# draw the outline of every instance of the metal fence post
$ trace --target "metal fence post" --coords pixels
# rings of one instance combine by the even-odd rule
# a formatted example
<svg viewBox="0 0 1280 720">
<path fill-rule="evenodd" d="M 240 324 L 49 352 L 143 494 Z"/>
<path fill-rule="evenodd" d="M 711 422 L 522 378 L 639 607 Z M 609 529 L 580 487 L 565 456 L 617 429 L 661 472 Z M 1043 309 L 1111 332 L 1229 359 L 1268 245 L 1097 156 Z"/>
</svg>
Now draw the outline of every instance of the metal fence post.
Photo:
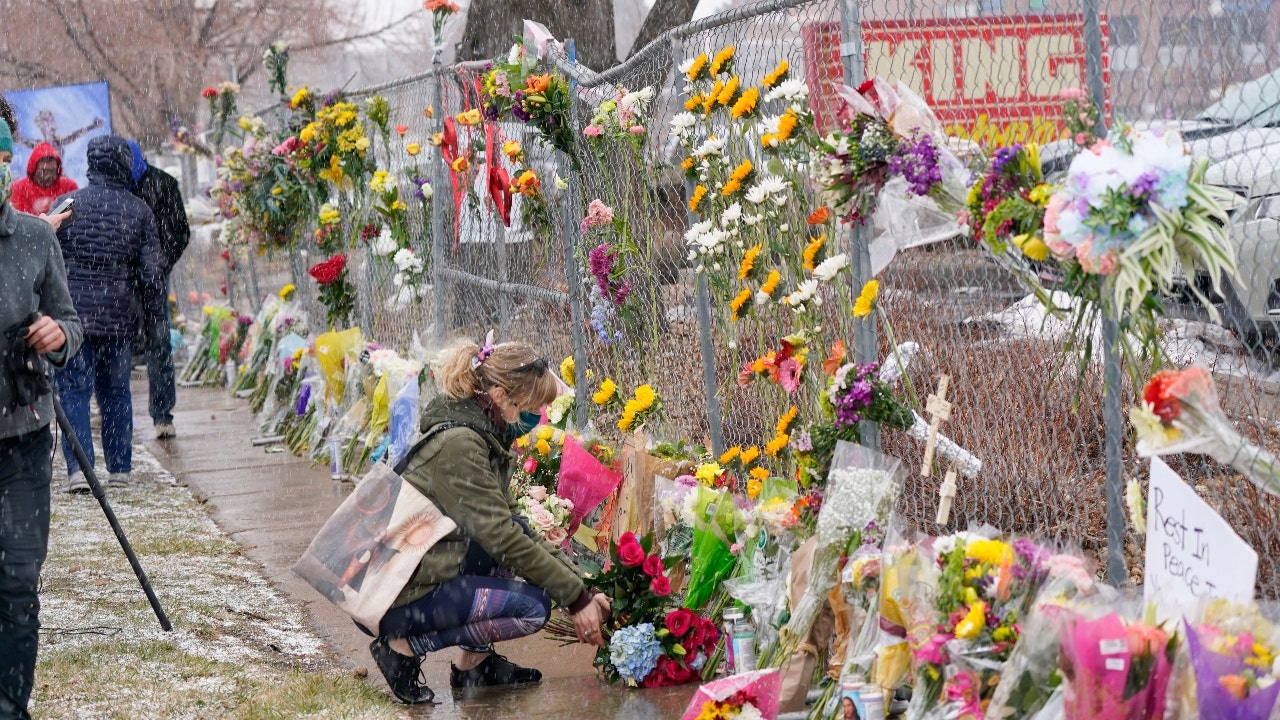
<svg viewBox="0 0 1280 720">
<path fill-rule="evenodd" d="M 1106 135 L 1106 90 L 1103 59 L 1101 17 L 1099 9 L 1099 0 L 1081 0 L 1083 31 L 1086 48 L 1086 80 L 1090 98 L 1099 110 L 1097 126 L 1094 131 L 1099 135 Z"/>
<path fill-rule="evenodd" d="M 250 299 L 250 305 L 255 313 L 261 311 L 263 298 L 259 284 L 254 257 L 255 252 L 252 248 L 248 248 L 246 261 L 249 272 L 250 291 L 253 295 Z"/>
<path fill-rule="evenodd" d="M 866 80 L 858 0 L 842 0 L 840 8 L 841 26 L 840 52 L 846 84 L 856 87 Z M 858 224 L 849 231 L 852 282 L 854 295 L 859 294 L 863 286 L 874 277 L 870 254 L 870 244 L 872 240 L 872 227 L 865 222 Z M 874 315 L 854 320 L 854 331 L 855 356 L 859 363 L 875 362 L 878 358 L 878 336 Z M 859 426 L 861 444 L 873 449 L 880 449 L 879 424 L 863 420 Z"/>
<path fill-rule="evenodd" d="M 1125 430 L 1121 406 L 1122 383 L 1121 364 L 1118 347 L 1119 339 L 1119 321 L 1109 313 L 1104 313 L 1103 319 L 1104 373 L 1104 399 L 1105 455 L 1106 483 L 1107 573 L 1109 583 L 1118 586 L 1128 578 L 1124 554 L 1124 538 L 1126 527 L 1121 441 Z"/>
<path fill-rule="evenodd" d="M 579 174 L 574 172 L 570 158 L 564 152 L 557 152 L 557 172 L 567 181 L 567 188 L 562 191 L 561 213 L 562 217 L 562 240 L 571 319 L 571 342 L 575 368 L 576 401 L 574 422 L 577 427 L 583 428 L 587 425 L 590 393 L 586 380 L 589 367 L 586 346 L 583 288 L 576 251 L 579 228 L 580 209 Z M 576 46 L 573 39 L 565 39 L 565 45 L 570 62 L 576 62 Z M 570 101 L 570 127 L 577 127 L 576 104 Z M 574 97 L 577 86 L 576 80 L 570 79 L 570 98 Z"/>
<path fill-rule="evenodd" d="M 1123 386 L 1119 350 L 1119 319 L 1105 312 L 1102 319 L 1104 379 L 1104 429 L 1107 548 L 1107 575 L 1109 583 L 1118 586 L 1128 578 L 1124 553 L 1124 537 L 1127 525 L 1124 506 L 1124 486 L 1122 452 L 1122 440 L 1126 430 L 1121 406 Z M 1081 0 L 1083 31 L 1086 47 L 1086 80 L 1090 97 L 1099 110 L 1096 133 L 1103 136 L 1106 132 L 1106 92 L 1102 46 L 1102 35 L 1099 0 Z"/>
<path fill-rule="evenodd" d="M 430 335 L 433 346 L 439 347 L 446 339 L 448 328 L 446 299 L 449 295 L 446 285 L 447 281 L 443 272 L 446 266 L 445 221 L 449 183 L 447 171 L 440 149 L 436 147 L 432 176 L 431 263 L 433 302 L 433 320 Z M 434 67 L 436 74 L 434 86 L 435 98 L 432 105 L 440 118 L 445 117 L 443 82 L 443 70 L 437 52 Z"/>
<path fill-rule="evenodd" d="M 722 413 L 722 405 L 716 373 L 716 363 L 711 314 L 709 291 L 705 275 L 698 273 L 696 277 L 696 298 L 701 357 L 703 365 L 703 381 L 706 398 L 706 411 L 711 450 L 716 457 L 723 452 L 725 447 Z M 681 37 L 673 36 L 671 42 L 672 66 L 678 69 L 684 61 L 684 49 Z M 686 205 L 694 190 L 693 183 L 686 179 L 683 185 Z M 698 221 L 693 211 L 688 211 L 688 223 L 693 224 Z"/>
</svg>

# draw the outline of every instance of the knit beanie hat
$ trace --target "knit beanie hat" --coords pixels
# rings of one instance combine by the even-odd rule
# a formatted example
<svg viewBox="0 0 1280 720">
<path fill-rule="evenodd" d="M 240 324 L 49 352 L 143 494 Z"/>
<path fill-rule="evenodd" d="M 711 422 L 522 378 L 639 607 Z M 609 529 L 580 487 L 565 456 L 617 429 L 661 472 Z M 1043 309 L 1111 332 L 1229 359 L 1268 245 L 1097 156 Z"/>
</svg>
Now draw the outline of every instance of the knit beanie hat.
<svg viewBox="0 0 1280 720">
<path fill-rule="evenodd" d="M 13 152 L 13 140 L 12 135 L 7 123 L 3 121 L 0 121 L 0 152 Z"/>
</svg>

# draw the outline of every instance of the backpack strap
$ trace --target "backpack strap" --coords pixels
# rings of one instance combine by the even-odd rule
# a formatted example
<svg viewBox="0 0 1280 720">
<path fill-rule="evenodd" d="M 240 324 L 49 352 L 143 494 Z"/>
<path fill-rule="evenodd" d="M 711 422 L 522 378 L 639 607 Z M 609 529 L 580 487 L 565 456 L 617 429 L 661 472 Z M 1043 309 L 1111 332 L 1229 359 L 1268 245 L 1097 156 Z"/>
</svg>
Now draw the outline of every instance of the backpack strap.
<svg viewBox="0 0 1280 720">
<path fill-rule="evenodd" d="M 501 453 L 487 433 L 471 424 L 457 421 L 448 421 L 436 425 L 427 430 L 423 437 L 416 442 L 410 450 L 397 464 L 394 468 L 395 474 L 403 474 L 411 461 L 422 448 L 437 435 L 448 430 L 463 427 L 470 429 L 484 440 L 489 449 L 491 457 Z"/>
</svg>

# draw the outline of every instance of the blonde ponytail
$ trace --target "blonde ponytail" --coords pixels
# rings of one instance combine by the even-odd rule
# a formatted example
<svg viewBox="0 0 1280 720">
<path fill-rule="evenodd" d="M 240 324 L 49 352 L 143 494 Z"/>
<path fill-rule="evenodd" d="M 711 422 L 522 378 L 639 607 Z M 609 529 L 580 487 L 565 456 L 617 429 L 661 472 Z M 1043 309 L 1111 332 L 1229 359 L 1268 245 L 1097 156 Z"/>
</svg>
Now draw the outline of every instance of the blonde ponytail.
<svg viewBox="0 0 1280 720">
<path fill-rule="evenodd" d="M 515 403 L 526 408 L 540 407 L 549 404 L 558 395 L 558 385 L 549 365 L 532 346 L 521 342 L 509 342 L 496 345 L 489 356 L 477 367 L 472 366 L 482 348 L 472 342 L 465 341 L 456 345 L 442 365 L 436 371 L 437 382 L 444 393 L 454 400 L 464 400 L 492 387 L 503 387 Z"/>
</svg>

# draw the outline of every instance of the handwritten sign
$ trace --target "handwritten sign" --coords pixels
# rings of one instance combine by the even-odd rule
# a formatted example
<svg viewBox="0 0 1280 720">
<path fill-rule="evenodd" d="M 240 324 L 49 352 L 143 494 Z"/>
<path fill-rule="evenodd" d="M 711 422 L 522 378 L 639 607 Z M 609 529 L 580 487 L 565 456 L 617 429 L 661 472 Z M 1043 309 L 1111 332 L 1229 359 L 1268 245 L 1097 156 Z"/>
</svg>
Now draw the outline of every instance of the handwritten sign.
<svg viewBox="0 0 1280 720">
<path fill-rule="evenodd" d="M 1146 599 L 1195 599 L 1208 596 L 1246 602 L 1253 599 L 1258 565 L 1258 554 L 1232 530 L 1229 524 L 1171 469 L 1160 458 L 1152 458 L 1147 513 L 1146 561 L 1144 574 Z"/>
</svg>

